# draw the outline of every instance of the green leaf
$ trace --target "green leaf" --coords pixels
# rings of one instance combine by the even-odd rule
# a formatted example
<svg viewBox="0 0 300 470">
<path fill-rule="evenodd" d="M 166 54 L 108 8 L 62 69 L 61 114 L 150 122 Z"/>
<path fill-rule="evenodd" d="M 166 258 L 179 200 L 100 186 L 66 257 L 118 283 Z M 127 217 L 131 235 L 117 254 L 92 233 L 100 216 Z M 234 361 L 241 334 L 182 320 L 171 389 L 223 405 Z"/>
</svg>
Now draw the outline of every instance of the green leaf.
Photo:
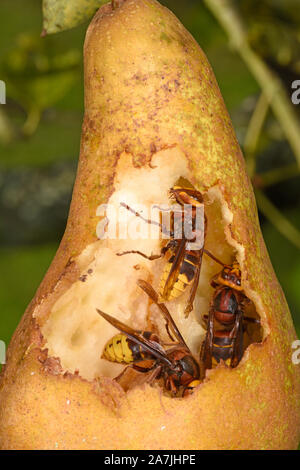
<svg viewBox="0 0 300 470">
<path fill-rule="evenodd" d="M 23 33 L 17 37 L 15 42 L 6 55 L 0 62 L 1 77 L 3 77 L 7 85 L 7 95 L 22 105 L 28 115 L 22 131 L 28 136 L 34 133 L 39 122 L 40 116 L 42 111 L 53 106 L 66 95 L 78 78 L 78 72 L 80 67 L 81 57 L 81 53 L 76 49 L 70 49 L 58 53 L 53 46 L 50 39 L 44 40 L 29 33 Z M 0 126 L 6 123 L 0 120 Z M 1 138 L 1 128 L 0 130 L 0 140 Z"/>
<path fill-rule="evenodd" d="M 48 34 L 54 34 L 75 27 L 91 17 L 99 7 L 111 0 L 43 0 L 43 35 Z"/>
</svg>

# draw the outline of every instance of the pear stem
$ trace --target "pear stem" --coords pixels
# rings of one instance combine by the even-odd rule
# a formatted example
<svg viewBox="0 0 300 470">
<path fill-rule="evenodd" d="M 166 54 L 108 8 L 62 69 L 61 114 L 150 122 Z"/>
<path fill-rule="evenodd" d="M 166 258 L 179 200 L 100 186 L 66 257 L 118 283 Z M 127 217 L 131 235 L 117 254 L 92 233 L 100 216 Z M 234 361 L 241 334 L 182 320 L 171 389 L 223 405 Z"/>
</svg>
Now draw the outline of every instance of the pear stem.
<svg viewBox="0 0 300 470">
<path fill-rule="evenodd" d="M 293 151 L 299 166 L 300 166 L 300 127 L 295 110 L 291 102 L 291 98 L 287 94 L 283 85 L 279 77 L 267 65 L 261 58 L 261 57 L 252 50 L 247 41 L 247 33 L 240 17 L 234 8 L 231 0 L 204 0 L 206 5 L 211 11 L 229 36 L 231 46 L 237 51 L 259 84 L 265 95 L 269 101 L 275 116 L 279 122 L 286 137 Z"/>
</svg>

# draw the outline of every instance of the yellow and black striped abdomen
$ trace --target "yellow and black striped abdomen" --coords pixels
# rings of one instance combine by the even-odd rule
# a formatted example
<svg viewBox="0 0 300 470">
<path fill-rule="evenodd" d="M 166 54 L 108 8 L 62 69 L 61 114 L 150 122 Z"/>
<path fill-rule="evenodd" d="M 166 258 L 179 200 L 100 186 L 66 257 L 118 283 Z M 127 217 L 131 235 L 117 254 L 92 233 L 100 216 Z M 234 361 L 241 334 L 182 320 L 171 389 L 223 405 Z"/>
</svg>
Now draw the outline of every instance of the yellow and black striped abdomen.
<svg viewBox="0 0 300 470">
<path fill-rule="evenodd" d="M 106 344 L 103 351 L 102 357 L 107 360 L 111 362 L 125 363 L 128 364 L 134 361 L 133 353 L 130 347 L 128 337 L 124 334 L 117 334 L 110 339 Z"/>
<path fill-rule="evenodd" d="M 107 360 L 111 362 L 115 362 L 128 364 L 148 358 L 152 356 L 143 349 L 142 345 L 136 343 L 129 339 L 126 334 L 121 333 L 112 337 L 106 344 L 103 351 L 102 358 Z M 147 339 L 151 341 L 160 342 L 157 336 L 151 332 L 147 331 L 136 331 Z"/>
<path fill-rule="evenodd" d="M 166 264 L 161 279 L 159 287 L 159 293 L 162 301 L 168 301 L 178 297 L 183 294 L 186 288 L 193 283 L 195 276 L 198 264 L 198 259 L 197 252 L 187 252 L 178 270 L 178 273 L 172 285 L 167 289 L 167 293 L 164 295 L 165 287 L 176 255 L 172 255 Z"/>
</svg>

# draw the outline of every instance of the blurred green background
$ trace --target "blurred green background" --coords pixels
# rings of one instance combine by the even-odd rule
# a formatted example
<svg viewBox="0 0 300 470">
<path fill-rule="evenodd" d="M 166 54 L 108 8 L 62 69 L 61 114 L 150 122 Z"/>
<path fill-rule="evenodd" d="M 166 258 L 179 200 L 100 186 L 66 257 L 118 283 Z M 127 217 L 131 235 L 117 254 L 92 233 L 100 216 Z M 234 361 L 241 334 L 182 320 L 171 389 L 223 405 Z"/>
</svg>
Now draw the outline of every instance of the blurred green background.
<svg viewBox="0 0 300 470">
<path fill-rule="evenodd" d="M 0 106 L 0 238 L 1 242 L 0 255 L 1 282 L 0 287 L 0 339 L 8 342 L 27 305 L 32 298 L 52 259 L 64 231 L 78 159 L 83 108 L 83 87 L 82 48 L 87 24 L 57 35 L 41 38 L 42 12 L 40 0 L 1 0 L 0 9 L 1 24 L 0 33 L 0 79 L 7 83 L 7 103 Z M 279 123 L 269 109 L 254 154 L 256 164 L 253 180 L 254 186 L 264 194 L 260 216 L 263 233 L 275 270 L 287 297 L 297 330 L 300 336 L 300 264 L 299 260 L 300 198 L 300 179 L 295 157 Z M 171 8 L 204 49 L 212 65 L 235 128 L 241 146 L 245 148 L 245 140 L 249 134 L 249 124 L 261 93 L 260 87 L 238 53 L 231 48 L 226 34 L 204 2 L 193 0 L 170 0 L 161 2 Z M 240 0 L 233 3 L 237 12 L 244 21 L 250 46 L 282 81 L 287 93 L 291 96 L 291 82 L 300 77 L 300 9 L 298 0 Z M 293 106 L 299 126 L 300 106 Z M 283 219 L 274 216 L 273 204 L 279 210 Z M 286 227 L 286 220 L 293 224 Z"/>
</svg>

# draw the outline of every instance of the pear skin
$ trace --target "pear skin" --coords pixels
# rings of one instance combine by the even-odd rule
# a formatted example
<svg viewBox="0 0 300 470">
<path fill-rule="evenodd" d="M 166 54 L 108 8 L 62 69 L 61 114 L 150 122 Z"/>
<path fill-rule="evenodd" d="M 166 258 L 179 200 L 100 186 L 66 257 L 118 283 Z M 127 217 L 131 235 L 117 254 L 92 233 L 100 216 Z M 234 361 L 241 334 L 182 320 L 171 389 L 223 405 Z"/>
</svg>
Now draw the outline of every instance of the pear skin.
<svg viewBox="0 0 300 470">
<path fill-rule="evenodd" d="M 7 352 L 7 363 L 1 374 L 0 395 L 0 449 L 296 449 L 300 438 L 300 366 L 292 362 L 292 344 L 296 336 L 286 300 L 272 268 L 259 226 L 256 204 L 239 145 L 212 70 L 202 50 L 174 15 L 154 0 L 126 0 L 113 10 L 108 4 L 99 9 L 88 28 L 84 47 L 85 73 L 85 108 L 79 165 L 66 231 L 54 260 L 14 334 Z M 187 398 L 173 398 L 165 394 L 159 385 L 137 385 L 126 393 L 114 379 L 101 357 L 103 344 L 115 333 L 96 312 L 96 306 L 124 320 L 131 313 L 131 324 L 139 326 L 147 314 L 147 300 L 136 286 L 137 276 L 156 281 L 161 265 L 129 255 L 122 257 L 115 256 L 118 251 L 130 247 L 130 241 L 100 240 L 96 233 L 100 218 L 96 208 L 105 203 L 133 202 L 156 203 L 156 197 L 168 199 L 167 191 L 180 175 L 187 178 L 207 197 L 208 231 L 207 248 L 218 255 L 237 258 L 241 265 L 244 290 L 253 303 L 262 325 L 261 340 L 248 345 L 240 364 L 234 370 L 222 364 L 207 373 L 204 382 Z M 197 305 L 208 306 L 212 293 L 209 280 L 220 269 L 208 260 L 204 263 L 195 310 L 186 321 L 183 317 L 185 297 L 169 305 L 187 338 L 198 328 Z M 152 246 L 146 240 L 139 242 L 142 250 L 152 251 Z M 200 345 L 199 335 L 195 335 L 195 352 Z"/>
</svg>

